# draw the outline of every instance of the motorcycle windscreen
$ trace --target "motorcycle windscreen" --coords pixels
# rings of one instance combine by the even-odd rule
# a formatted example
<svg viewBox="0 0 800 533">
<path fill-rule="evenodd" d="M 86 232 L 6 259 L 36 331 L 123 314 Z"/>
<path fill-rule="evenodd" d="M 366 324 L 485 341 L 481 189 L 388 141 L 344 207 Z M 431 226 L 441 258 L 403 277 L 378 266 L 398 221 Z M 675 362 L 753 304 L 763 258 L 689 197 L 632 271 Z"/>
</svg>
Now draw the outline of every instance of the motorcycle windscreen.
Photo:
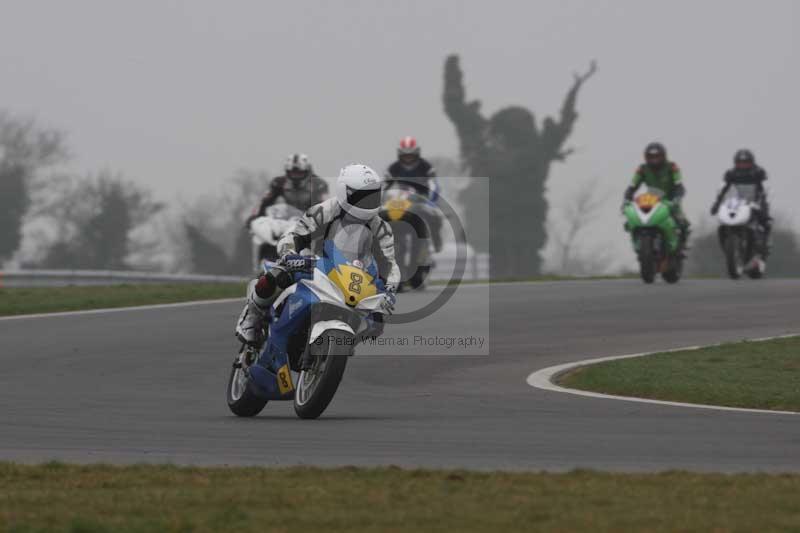
<svg viewBox="0 0 800 533">
<path fill-rule="evenodd" d="M 749 202 L 756 202 L 758 195 L 757 185 L 753 184 L 735 184 L 728 192 L 726 195 L 726 199 L 737 198 L 745 200 Z"/>
<path fill-rule="evenodd" d="M 323 257 L 329 258 L 336 264 L 352 264 L 361 268 L 373 262 L 373 245 L 374 239 L 371 229 L 365 224 L 360 222 L 356 223 L 346 223 L 340 219 L 334 224 L 323 247 Z"/>
<path fill-rule="evenodd" d="M 372 253 L 374 238 L 370 229 L 364 224 L 337 224 L 329 239 L 324 242 L 321 265 L 323 271 L 332 282 L 342 291 L 346 305 L 355 306 L 363 299 L 374 295 L 383 288 L 382 283 L 378 277 L 377 266 Z"/>
<path fill-rule="evenodd" d="M 289 220 L 293 218 L 299 218 L 303 213 L 301 210 L 287 203 L 278 203 L 267 207 L 265 215 L 268 217 L 283 220 Z"/>
</svg>

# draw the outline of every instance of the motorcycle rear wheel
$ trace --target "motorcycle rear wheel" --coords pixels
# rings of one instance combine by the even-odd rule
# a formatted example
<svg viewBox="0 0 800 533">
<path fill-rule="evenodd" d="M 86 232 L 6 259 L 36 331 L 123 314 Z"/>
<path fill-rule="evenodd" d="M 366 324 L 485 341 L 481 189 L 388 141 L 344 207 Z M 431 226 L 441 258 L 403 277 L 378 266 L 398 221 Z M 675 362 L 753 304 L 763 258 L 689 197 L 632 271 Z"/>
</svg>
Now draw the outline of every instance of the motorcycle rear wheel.
<svg viewBox="0 0 800 533">
<path fill-rule="evenodd" d="M 243 353 L 237 357 L 231 370 L 228 382 L 226 394 L 228 406 L 232 413 L 240 417 L 252 417 L 258 415 L 266 405 L 268 401 L 258 396 L 252 392 L 249 383 L 249 379 L 241 365 L 241 360 Z"/>
<path fill-rule="evenodd" d="M 311 369 L 301 371 L 297 384 L 293 403 L 296 415 L 302 419 L 316 419 L 325 411 L 336 393 L 346 367 L 348 358 L 352 354 L 354 347 L 354 338 L 350 333 L 340 330 L 326 330 L 321 334 L 322 344 L 314 350 L 320 352 L 315 357 L 313 365 Z"/>
<path fill-rule="evenodd" d="M 682 274 L 682 259 L 676 258 L 671 261 L 670 269 L 662 273 L 662 277 L 664 281 L 670 284 L 674 284 L 679 282 Z"/>
</svg>

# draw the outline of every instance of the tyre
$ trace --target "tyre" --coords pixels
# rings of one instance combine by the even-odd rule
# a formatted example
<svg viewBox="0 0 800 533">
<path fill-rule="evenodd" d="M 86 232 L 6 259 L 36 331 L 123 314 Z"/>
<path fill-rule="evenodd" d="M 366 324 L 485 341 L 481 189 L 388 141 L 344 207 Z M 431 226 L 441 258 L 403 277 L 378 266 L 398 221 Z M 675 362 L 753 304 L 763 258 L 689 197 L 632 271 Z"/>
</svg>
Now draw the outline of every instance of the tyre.
<svg viewBox="0 0 800 533">
<path fill-rule="evenodd" d="M 761 259 L 754 259 L 752 267 L 747 269 L 746 274 L 752 279 L 759 279 L 763 278 L 765 270 L 765 262 Z"/>
<path fill-rule="evenodd" d="M 638 257 L 640 265 L 640 275 L 644 283 L 650 284 L 655 281 L 656 273 L 656 253 L 655 253 L 653 236 L 648 234 L 644 234 L 640 236 L 639 245 L 639 250 Z"/>
<path fill-rule="evenodd" d="M 409 287 L 414 290 L 419 290 L 423 288 L 426 280 L 430 271 L 430 266 L 419 266 L 414 274 L 408 282 Z"/>
<path fill-rule="evenodd" d="M 320 345 L 312 344 L 309 349 L 313 347 L 316 352 L 313 365 L 311 369 L 301 371 L 297 384 L 294 399 L 294 407 L 296 415 L 303 419 L 314 419 L 319 417 L 331 402 L 338 388 L 347 364 L 348 357 L 352 354 L 354 346 L 354 336 L 348 332 L 340 330 L 325 330 L 320 337 L 324 340 Z"/>
<path fill-rule="evenodd" d="M 724 242 L 724 249 L 728 274 L 731 279 L 739 279 L 743 272 L 744 268 L 739 236 L 734 233 L 730 233 L 726 238 Z"/>
<path fill-rule="evenodd" d="M 226 394 L 228 406 L 232 413 L 240 417 L 251 417 L 255 416 L 261 412 L 267 403 L 267 400 L 261 398 L 252 392 L 247 375 L 241 365 L 241 359 L 244 355 L 244 351 L 235 361 L 229 377 Z"/>
<path fill-rule="evenodd" d="M 394 237 L 396 262 L 400 270 L 402 280 L 408 280 L 411 276 L 411 264 L 410 250 L 408 244 L 407 225 L 401 222 L 395 222 L 390 225 L 392 229 Z"/>
<path fill-rule="evenodd" d="M 410 242 L 410 270 L 414 272 L 408 281 L 409 286 L 414 290 L 422 289 L 429 274 L 431 269 L 431 261 L 430 252 L 431 244 L 430 231 L 427 224 L 421 215 L 417 214 L 412 214 L 408 219 L 408 223 L 411 229 L 408 233 L 408 237 Z"/>
<path fill-rule="evenodd" d="M 662 273 L 662 277 L 664 281 L 670 284 L 674 284 L 679 282 L 682 274 L 683 262 L 681 258 L 675 258 L 670 266 L 669 270 Z"/>
</svg>

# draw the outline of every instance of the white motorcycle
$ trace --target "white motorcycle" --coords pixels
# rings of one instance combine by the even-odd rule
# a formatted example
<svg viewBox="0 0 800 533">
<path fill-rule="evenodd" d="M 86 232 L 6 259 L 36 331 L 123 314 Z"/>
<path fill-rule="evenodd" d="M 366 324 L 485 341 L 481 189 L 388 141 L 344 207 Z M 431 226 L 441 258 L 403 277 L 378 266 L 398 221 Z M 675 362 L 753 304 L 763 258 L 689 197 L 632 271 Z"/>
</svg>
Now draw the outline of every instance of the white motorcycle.
<svg viewBox="0 0 800 533">
<path fill-rule="evenodd" d="M 300 210 L 288 204 L 283 203 L 273 205 L 267 208 L 265 216 L 259 217 L 252 220 L 249 225 L 249 229 L 252 236 L 253 248 L 253 255 L 256 259 L 256 270 L 260 270 L 264 260 L 273 261 L 278 260 L 277 245 L 281 238 L 303 214 Z"/>
<path fill-rule="evenodd" d="M 757 214 L 760 209 L 760 205 L 757 200 L 757 193 L 754 185 L 734 185 L 728 192 L 722 202 L 717 214 L 719 223 L 718 232 L 719 241 L 725 255 L 728 274 L 733 279 L 739 279 L 744 273 L 754 280 L 760 278 L 764 275 L 766 268 L 766 263 L 759 253 L 761 240 L 765 238 L 765 233 L 759 223 Z"/>
</svg>

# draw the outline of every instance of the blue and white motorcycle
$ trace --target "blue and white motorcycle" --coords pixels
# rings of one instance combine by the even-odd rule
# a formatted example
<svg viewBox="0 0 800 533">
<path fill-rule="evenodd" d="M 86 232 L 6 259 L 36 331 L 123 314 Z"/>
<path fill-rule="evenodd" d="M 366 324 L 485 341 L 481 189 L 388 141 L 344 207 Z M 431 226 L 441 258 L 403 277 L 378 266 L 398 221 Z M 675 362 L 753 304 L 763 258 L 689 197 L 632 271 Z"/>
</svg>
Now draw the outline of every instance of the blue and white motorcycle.
<svg viewBox="0 0 800 533">
<path fill-rule="evenodd" d="M 324 241 L 322 257 L 309 257 L 306 266 L 289 272 L 295 281 L 275 300 L 270 310 L 267 340 L 261 350 L 244 345 L 237 356 L 229 377 L 227 391 L 228 406 L 236 416 L 249 417 L 257 415 L 270 400 L 286 401 L 293 400 L 295 412 L 299 418 L 310 419 L 319 417 L 332 400 L 341 381 L 348 359 L 353 354 L 360 335 L 369 335 L 377 314 L 386 314 L 383 306 L 385 286 L 378 276 L 378 267 L 370 253 L 347 252 L 347 248 L 359 248 L 331 240 Z M 275 265 L 264 263 L 265 270 Z"/>
</svg>

